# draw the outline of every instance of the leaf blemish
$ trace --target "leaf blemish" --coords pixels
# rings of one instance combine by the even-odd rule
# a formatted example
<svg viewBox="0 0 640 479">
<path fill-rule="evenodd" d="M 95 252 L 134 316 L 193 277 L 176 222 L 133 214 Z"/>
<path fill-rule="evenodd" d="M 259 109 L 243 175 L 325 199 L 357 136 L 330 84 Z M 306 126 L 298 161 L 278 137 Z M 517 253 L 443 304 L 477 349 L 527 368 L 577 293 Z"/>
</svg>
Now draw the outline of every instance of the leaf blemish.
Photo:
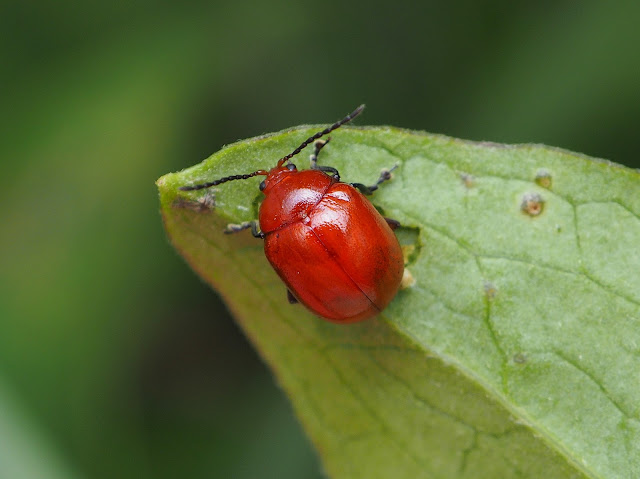
<svg viewBox="0 0 640 479">
<path fill-rule="evenodd" d="M 484 288 L 485 294 L 486 296 L 489 300 L 494 299 L 497 294 L 498 291 L 495 285 L 488 281 L 484 283 Z"/>
<path fill-rule="evenodd" d="M 537 173 L 535 177 L 535 183 L 544 188 L 550 189 L 552 185 L 552 177 L 549 171 L 545 169 L 540 169 Z"/>
<path fill-rule="evenodd" d="M 187 209 L 198 212 L 208 212 L 214 209 L 216 205 L 215 195 L 215 191 L 207 191 L 204 195 L 194 200 L 180 196 L 173 201 L 172 206 L 175 208 Z"/>
<path fill-rule="evenodd" d="M 521 207 L 521 211 L 526 214 L 530 216 L 536 216 L 540 215 L 543 211 L 545 202 L 541 195 L 537 193 L 526 193 L 522 198 Z"/>
<path fill-rule="evenodd" d="M 400 286 L 402 290 L 407 289 L 412 287 L 416 284 L 416 280 L 408 268 L 404 268 L 403 276 L 401 282 L 401 286 Z"/>
<path fill-rule="evenodd" d="M 467 173 L 460 173 L 460 178 L 464 186 L 469 189 L 473 187 L 474 186 L 475 180 L 473 176 Z"/>
<path fill-rule="evenodd" d="M 523 364 L 527 362 L 527 358 L 525 354 L 520 352 L 515 354 L 514 353 L 513 359 L 512 357 L 514 363 L 521 364 Z"/>
</svg>

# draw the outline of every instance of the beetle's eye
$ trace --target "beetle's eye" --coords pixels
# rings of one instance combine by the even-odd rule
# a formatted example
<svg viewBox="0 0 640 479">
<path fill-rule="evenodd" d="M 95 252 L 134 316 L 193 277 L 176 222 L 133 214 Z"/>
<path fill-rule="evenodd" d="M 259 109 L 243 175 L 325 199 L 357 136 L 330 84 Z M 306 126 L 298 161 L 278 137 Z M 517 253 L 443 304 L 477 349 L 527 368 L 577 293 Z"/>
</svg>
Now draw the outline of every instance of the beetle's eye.
<svg viewBox="0 0 640 479">
<path fill-rule="evenodd" d="M 296 165 L 292 163 L 290 163 L 287 165 L 287 169 L 291 171 L 296 170 Z"/>
<path fill-rule="evenodd" d="M 260 182 L 259 187 L 260 191 L 263 191 L 266 187 L 266 180 L 265 182 L 264 180 Z"/>
</svg>

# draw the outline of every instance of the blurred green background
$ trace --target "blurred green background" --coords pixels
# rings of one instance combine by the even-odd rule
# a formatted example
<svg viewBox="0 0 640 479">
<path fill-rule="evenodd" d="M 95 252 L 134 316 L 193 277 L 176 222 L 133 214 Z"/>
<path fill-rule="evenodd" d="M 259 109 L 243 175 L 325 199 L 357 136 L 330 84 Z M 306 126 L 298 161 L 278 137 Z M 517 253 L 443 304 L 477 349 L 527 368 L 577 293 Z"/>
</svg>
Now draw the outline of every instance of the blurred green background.
<svg viewBox="0 0 640 479">
<path fill-rule="evenodd" d="M 638 167 L 640 103 L 640 2 L 560 1 L 522 2 L 503 1 L 419 2 L 346 1 L 300 2 L 250 0 L 225 2 L 3 2 L 0 8 L 2 204 L 5 212 L 0 232 L 0 478 L 172 478 L 176 477 L 321 478 L 321 467 L 282 394 L 214 293 L 203 285 L 169 246 L 162 228 L 154 182 L 162 174 L 192 165 L 232 141 L 303 123 L 331 123 L 364 101 L 368 107 L 358 124 L 389 124 L 477 140 L 547 143 Z"/>
</svg>

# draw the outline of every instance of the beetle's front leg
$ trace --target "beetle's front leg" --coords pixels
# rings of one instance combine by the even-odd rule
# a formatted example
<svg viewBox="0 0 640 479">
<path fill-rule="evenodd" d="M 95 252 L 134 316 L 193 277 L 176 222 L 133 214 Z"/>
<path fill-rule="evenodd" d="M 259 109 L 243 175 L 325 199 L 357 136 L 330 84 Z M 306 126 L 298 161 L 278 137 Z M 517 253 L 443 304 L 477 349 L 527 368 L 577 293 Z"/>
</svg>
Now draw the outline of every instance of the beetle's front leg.
<svg viewBox="0 0 640 479">
<path fill-rule="evenodd" d="M 264 239 L 265 234 L 258 230 L 258 224 L 255 220 L 253 221 L 248 221 L 238 224 L 228 224 L 224 232 L 226 234 L 231 234 L 240 232 L 247 229 L 251 229 L 252 235 L 256 238 Z"/>
<path fill-rule="evenodd" d="M 318 155 L 321 149 L 329 142 L 331 138 L 327 138 L 326 140 L 317 140 L 314 144 L 314 153 L 310 157 L 310 169 L 322 171 L 331 175 L 335 180 L 340 181 L 340 177 L 339 173 L 337 169 L 329 166 L 319 165 L 317 163 Z"/>
<path fill-rule="evenodd" d="M 322 148 L 328 144 L 331 139 L 330 137 L 325 140 L 318 140 L 314 142 L 314 151 L 310 157 L 310 169 L 318 169 L 317 165 L 318 155 Z"/>
</svg>

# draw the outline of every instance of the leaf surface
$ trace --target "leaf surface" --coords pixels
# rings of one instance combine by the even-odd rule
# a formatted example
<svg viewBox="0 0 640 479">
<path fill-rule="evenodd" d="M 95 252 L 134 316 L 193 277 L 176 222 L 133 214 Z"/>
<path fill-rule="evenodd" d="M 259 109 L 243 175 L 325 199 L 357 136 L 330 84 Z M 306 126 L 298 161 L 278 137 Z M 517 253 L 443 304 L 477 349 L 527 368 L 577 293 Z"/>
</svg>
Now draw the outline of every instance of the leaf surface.
<svg viewBox="0 0 640 479">
<path fill-rule="evenodd" d="M 478 143 L 385 127 L 340 129 L 320 155 L 320 163 L 338 168 L 344 182 L 373 183 L 382 168 L 398 165 L 393 180 L 383 185 L 371 199 L 382 212 L 403 224 L 398 232 L 415 285 L 402 291 L 379 318 L 354 325 L 337 325 L 317 319 L 300 307 L 287 304 L 285 289 L 264 258 L 262 243 L 247 232 L 229 236 L 222 233 L 226 224 L 256 219 L 261 196 L 258 178 L 227 183 L 209 191 L 181 192 L 178 187 L 269 167 L 319 128 L 303 127 L 230 145 L 198 165 L 158 180 L 163 219 L 172 243 L 197 273 L 223 296 L 239 323 L 275 373 L 322 458 L 326 471 L 333 478 L 525 478 L 640 477 L 640 179 L 638 172 L 611 163 L 544 146 Z M 305 169 L 307 150 L 294 160 Z"/>
</svg>

